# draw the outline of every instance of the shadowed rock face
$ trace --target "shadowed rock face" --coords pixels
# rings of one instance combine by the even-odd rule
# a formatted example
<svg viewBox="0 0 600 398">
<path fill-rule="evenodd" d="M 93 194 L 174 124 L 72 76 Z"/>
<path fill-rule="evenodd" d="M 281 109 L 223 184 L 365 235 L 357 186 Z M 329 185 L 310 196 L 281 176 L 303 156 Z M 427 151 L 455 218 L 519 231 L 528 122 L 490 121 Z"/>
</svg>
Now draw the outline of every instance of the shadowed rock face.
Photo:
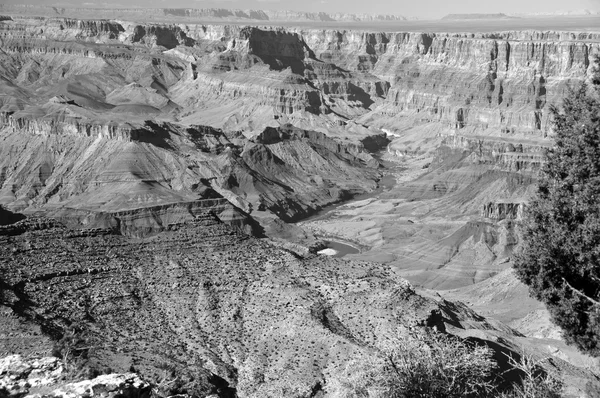
<svg viewBox="0 0 600 398">
<path fill-rule="evenodd" d="M 26 217 L 20 214 L 16 214 L 6 209 L 0 205 L 0 226 L 12 224 L 17 222 L 25 218 Z"/>
<path fill-rule="evenodd" d="M 171 225 L 187 220 L 198 212 L 210 211 L 215 217 L 250 232 L 258 233 L 248 214 L 255 210 L 269 210 L 286 221 L 307 216 L 322 206 L 375 188 L 378 163 L 366 152 L 361 144 L 344 144 L 319 133 L 295 129 L 293 136 L 285 135 L 277 142 L 254 143 L 240 136 L 230 135 L 231 140 L 222 131 L 200 126 L 184 128 L 178 125 L 148 122 L 142 126 L 120 125 L 111 127 L 82 125 L 73 120 L 53 122 L 30 121 L 22 125 L 11 116 L 12 124 L 4 133 L 11 145 L 0 148 L 3 154 L 0 168 L 3 172 L 0 183 L 3 200 L 29 212 L 41 210 L 71 225 L 75 222 L 94 228 L 112 228 L 128 235 L 141 236 L 161 231 Z M 15 169 L 9 166 L 18 159 L 30 159 Z"/>
<path fill-rule="evenodd" d="M 505 203 L 491 202 L 483 206 L 482 212 L 482 216 L 486 218 L 490 218 L 496 220 L 510 219 L 517 220 L 521 220 L 522 218 L 525 205 L 524 203 Z"/>
</svg>

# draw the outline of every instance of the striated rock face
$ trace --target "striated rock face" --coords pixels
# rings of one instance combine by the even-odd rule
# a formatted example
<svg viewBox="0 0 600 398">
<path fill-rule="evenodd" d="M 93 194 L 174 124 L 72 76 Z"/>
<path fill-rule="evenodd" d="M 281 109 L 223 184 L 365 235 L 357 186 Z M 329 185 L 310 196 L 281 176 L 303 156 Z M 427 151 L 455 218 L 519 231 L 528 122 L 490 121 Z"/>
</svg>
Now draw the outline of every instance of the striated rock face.
<svg viewBox="0 0 600 398">
<path fill-rule="evenodd" d="M 0 34 L 7 52 L 3 64 L 17 66 L 5 69 L 5 75 L 23 83 L 23 88 L 49 80 L 53 82 L 114 68 L 123 79 L 97 81 L 71 82 L 66 91 L 74 95 L 76 86 L 94 90 L 95 109 L 104 101 L 109 109 L 122 113 L 159 114 L 194 124 L 205 124 L 257 132 L 266 127 L 291 122 L 303 128 L 311 127 L 341 135 L 365 134 L 365 127 L 385 128 L 392 131 L 426 123 L 436 123 L 447 133 L 454 130 L 457 134 L 544 139 L 550 132 L 549 105 L 557 103 L 569 85 L 586 78 L 598 49 L 599 33 L 508 31 L 496 33 L 462 33 L 370 32 L 351 30 L 257 27 L 244 27 L 239 25 L 159 24 L 61 18 L 38 19 L 16 18 L 0 22 Z M 155 91 L 153 101 L 133 100 L 131 104 L 115 102 L 110 93 L 135 83 Z M 63 70 L 51 65 L 56 55 L 68 56 L 78 66 Z M 138 65 L 148 61 L 147 72 L 136 75 L 126 63 Z M 27 96 L 16 96 L 10 107 L 26 108 Z M 27 53 L 44 60 L 22 60 L 19 53 Z M 91 105 L 86 97 L 74 103 L 87 108 Z M 350 129 L 346 128 L 351 120 L 359 121 Z"/>
<path fill-rule="evenodd" d="M 110 228 L 132 236 L 142 236 L 158 232 L 175 224 L 192 219 L 199 214 L 213 216 L 247 231 L 260 234 L 247 214 L 255 210 L 269 210 L 285 220 L 296 219 L 310 214 L 325 205 L 376 188 L 378 162 L 359 144 L 344 144 L 319 133 L 289 128 L 293 136 L 284 134 L 278 142 L 252 142 L 243 137 L 202 126 L 183 127 L 179 125 L 148 122 L 143 125 L 83 125 L 72 119 L 58 122 L 17 118 L 13 115 L 8 117 L 9 123 L 3 134 L 4 139 L 12 144 L 0 147 L 0 190 L 4 203 L 31 212 L 43 208 L 46 213 L 71 225 L 75 221 L 91 228 Z M 28 160 L 15 169 L 10 166 L 17 158 Z"/>
<path fill-rule="evenodd" d="M 509 135 L 519 132 L 535 133 L 540 136 L 549 133 L 548 104 L 557 102 L 563 95 L 570 80 L 586 78 L 594 54 L 598 53 L 598 33 L 536 32 L 507 32 L 483 34 L 419 33 L 376 33 L 323 31 L 319 32 L 306 30 L 301 33 L 305 41 L 317 57 L 351 70 L 369 71 L 379 78 L 390 82 L 391 87 L 382 106 L 373 112 L 382 116 L 400 115 L 416 117 L 419 122 L 438 121 L 458 130 L 468 127 L 476 127 L 481 130 L 492 128 Z"/>
<path fill-rule="evenodd" d="M 525 140 L 516 140 L 498 139 L 482 136 L 469 136 L 451 135 L 442 139 L 441 146 L 437 149 L 438 155 L 433 162 L 434 166 L 444 162 L 448 159 L 463 156 L 468 156 L 468 160 L 473 164 L 487 164 L 506 171 L 529 173 L 538 171 L 543 162 L 548 143 L 543 141 Z"/>
<path fill-rule="evenodd" d="M 489 202 L 483 206 L 482 211 L 482 217 L 483 217 L 500 221 L 505 219 L 514 220 L 520 220 L 522 219 L 525 206 L 524 203 L 511 203 L 493 202 Z"/>
</svg>

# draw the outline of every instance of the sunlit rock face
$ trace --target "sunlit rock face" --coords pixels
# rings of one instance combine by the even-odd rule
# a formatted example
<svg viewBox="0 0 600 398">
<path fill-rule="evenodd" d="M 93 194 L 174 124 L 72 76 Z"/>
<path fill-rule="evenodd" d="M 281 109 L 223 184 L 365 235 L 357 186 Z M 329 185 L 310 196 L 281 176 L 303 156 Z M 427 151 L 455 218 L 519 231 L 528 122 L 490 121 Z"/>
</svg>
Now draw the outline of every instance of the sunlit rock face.
<svg viewBox="0 0 600 398">
<path fill-rule="evenodd" d="M 326 205 L 376 188 L 377 165 L 369 153 L 383 149 L 389 141 L 377 138 L 385 132 L 394 138 L 387 151 L 398 156 L 425 153 L 433 154 L 432 168 L 460 158 L 462 167 L 485 166 L 504 172 L 532 175 L 539 169 L 551 132 L 549 107 L 561 98 L 570 84 L 588 77 L 600 37 L 597 33 L 510 31 L 499 33 L 397 33 L 307 28 L 251 27 L 234 24 L 184 24 L 70 17 L 67 12 L 48 19 L 8 15 L 0 24 L 2 43 L 0 118 L 4 142 L 0 164 L 1 201 L 16 210 L 68 205 L 79 210 L 99 206 L 106 213 L 197 201 L 197 187 L 208 185 L 244 213 L 266 209 L 287 221 L 301 219 Z M 290 124 L 310 133 L 290 136 L 285 142 L 263 143 L 264 132 Z M 451 191 L 456 174 L 445 176 L 422 192 L 436 197 Z M 106 199 L 111 188 L 124 194 L 118 201 Z M 11 168 L 15 156 L 32 161 Z M 105 159 L 100 167 L 84 159 Z M 220 128 L 221 133 L 210 133 L 209 128 Z M 478 213 L 483 203 L 472 206 Z M 78 203 L 69 202 L 85 194 Z"/>
<path fill-rule="evenodd" d="M 510 136 L 516 132 L 544 135 L 550 131 L 548 105 L 563 97 L 569 84 L 576 80 L 584 79 L 589 71 L 594 55 L 598 53 L 598 33 L 536 32 L 527 31 L 480 34 L 421 33 L 374 33 L 343 31 L 302 31 L 303 38 L 318 58 L 332 62 L 346 69 L 369 72 L 392 85 L 381 106 L 373 111 L 386 115 L 417 115 L 420 122 L 438 121 L 458 130 L 468 127 L 476 127 L 480 130 L 495 129 Z"/>
<path fill-rule="evenodd" d="M 167 24 L 61 18 L 35 19 L 15 17 L 2 23 L 0 31 L 9 54 L 23 53 L 98 58 L 97 62 L 77 60 L 79 70 L 62 71 L 68 74 L 98 72 L 106 67 L 106 59 L 129 60 L 150 52 L 154 63 L 161 67 L 161 87 L 153 87 L 161 96 L 147 105 L 164 110 L 169 100 L 180 106 L 185 120 L 198 119 L 200 114 L 216 126 L 226 120 L 238 126 L 273 125 L 279 117 L 297 119 L 303 114 L 327 116 L 328 122 L 316 124 L 323 128 L 332 119 L 340 126 L 355 118 L 377 127 L 395 126 L 391 118 L 407 117 L 415 124 L 435 122 L 450 130 L 476 131 L 507 136 L 527 134 L 543 137 L 550 133 L 549 104 L 557 103 L 571 83 L 586 78 L 598 48 L 599 33 L 512 31 L 496 33 L 394 33 L 349 30 L 255 27 L 232 25 Z M 26 62 L 19 81 L 25 83 L 40 77 L 45 71 Z M 146 48 L 134 55 L 111 46 L 104 48 L 97 43 L 125 45 Z M 238 109 L 248 108 L 245 113 L 222 109 L 231 101 L 240 103 Z M 211 119 L 205 109 L 207 105 L 221 116 L 224 112 L 229 116 Z M 80 46 L 83 41 L 96 46 Z M 141 86 L 152 86 L 152 80 Z M 249 119 L 245 125 L 239 119 Z"/>
</svg>

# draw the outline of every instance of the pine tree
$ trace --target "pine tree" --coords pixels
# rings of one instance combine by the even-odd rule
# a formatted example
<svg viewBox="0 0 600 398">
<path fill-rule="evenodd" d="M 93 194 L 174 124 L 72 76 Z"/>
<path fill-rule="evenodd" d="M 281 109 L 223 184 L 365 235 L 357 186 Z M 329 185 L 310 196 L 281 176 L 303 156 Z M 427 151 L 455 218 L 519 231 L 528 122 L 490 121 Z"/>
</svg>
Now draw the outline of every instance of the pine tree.
<svg viewBox="0 0 600 398">
<path fill-rule="evenodd" d="M 595 72 L 590 84 L 583 83 L 571 90 L 563 102 L 562 109 L 552 108 L 555 134 L 555 146 L 548 150 L 545 164 L 541 170 L 537 193 L 527 208 L 523 229 L 521 249 L 516 253 L 514 266 L 519 279 L 529 286 L 531 294 L 546 305 L 552 317 L 553 322 L 563 329 L 566 341 L 577 346 L 581 350 L 595 356 L 600 356 L 600 69 L 600 59 L 596 59 Z"/>
</svg>

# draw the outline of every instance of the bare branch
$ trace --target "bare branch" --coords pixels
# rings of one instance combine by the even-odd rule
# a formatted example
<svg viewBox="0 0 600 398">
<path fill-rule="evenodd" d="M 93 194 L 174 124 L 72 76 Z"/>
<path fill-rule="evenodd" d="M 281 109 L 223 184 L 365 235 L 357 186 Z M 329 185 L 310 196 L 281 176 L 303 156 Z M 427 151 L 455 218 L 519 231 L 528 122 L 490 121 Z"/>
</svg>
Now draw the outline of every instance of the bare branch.
<svg viewBox="0 0 600 398">
<path fill-rule="evenodd" d="M 586 295 L 586 294 L 575 288 L 563 277 L 562 279 L 567 286 L 575 293 L 591 302 L 596 305 L 599 306 L 600 306 L 600 302 Z"/>
</svg>

